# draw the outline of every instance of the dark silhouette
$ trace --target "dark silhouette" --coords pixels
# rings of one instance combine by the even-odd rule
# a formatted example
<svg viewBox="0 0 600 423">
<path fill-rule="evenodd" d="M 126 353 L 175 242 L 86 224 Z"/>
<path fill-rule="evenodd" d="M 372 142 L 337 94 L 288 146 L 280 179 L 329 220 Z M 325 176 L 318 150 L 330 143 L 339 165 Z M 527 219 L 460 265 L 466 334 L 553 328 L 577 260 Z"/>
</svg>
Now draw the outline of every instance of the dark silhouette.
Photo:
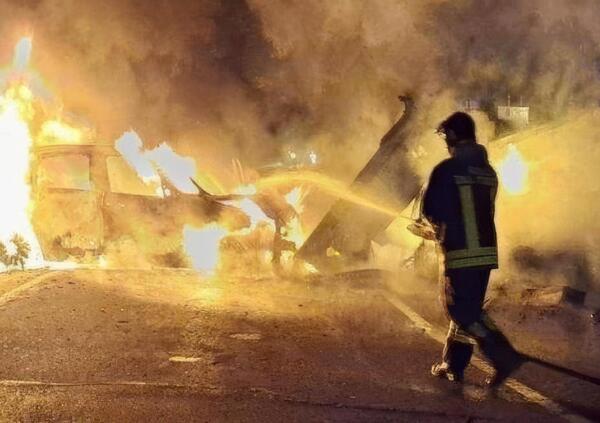
<svg viewBox="0 0 600 423">
<path fill-rule="evenodd" d="M 451 323 L 443 353 L 443 361 L 432 366 L 432 374 L 453 381 L 460 382 L 472 356 L 474 344 L 478 345 L 483 354 L 493 365 L 496 373 L 488 380 L 489 386 L 498 386 L 522 363 L 522 359 L 499 330 L 495 326 L 483 310 L 483 306 L 491 270 L 498 267 L 496 232 L 494 221 L 494 208 L 498 182 L 496 174 L 489 163 L 486 149 L 477 143 L 474 122 L 467 113 L 456 112 L 439 125 L 438 132 L 444 138 L 451 157 L 438 164 L 433 171 L 423 198 L 422 210 L 423 216 L 431 225 L 444 257 L 444 304 Z"/>
</svg>

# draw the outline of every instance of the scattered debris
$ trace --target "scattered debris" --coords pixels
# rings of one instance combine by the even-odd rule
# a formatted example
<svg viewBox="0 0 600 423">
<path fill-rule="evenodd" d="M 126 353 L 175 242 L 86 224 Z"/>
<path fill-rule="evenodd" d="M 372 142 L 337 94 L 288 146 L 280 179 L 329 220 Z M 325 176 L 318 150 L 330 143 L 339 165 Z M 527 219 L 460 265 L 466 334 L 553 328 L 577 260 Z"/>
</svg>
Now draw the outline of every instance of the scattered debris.
<svg viewBox="0 0 600 423">
<path fill-rule="evenodd" d="M 232 334 L 231 333 L 230 338 L 234 339 L 250 341 L 257 341 L 261 339 L 262 339 L 262 335 L 257 333 L 235 333 L 237 334 Z"/>
<path fill-rule="evenodd" d="M 171 362 L 186 363 L 190 363 L 197 362 L 201 360 L 201 358 L 197 357 L 174 356 L 173 356 L 169 358 L 170 363 Z"/>
<path fill-rule="evenodd" d="M 409 164 L 406 152 L 406 144 L 412 132 L 416 114 L 413 99 L 409 96 L 399 96 L 404 105 L 404 112 L 400 118 L 381 140 L 380 147 L 356 177 L 350 188 L 364 192 L 378 193 L 378 199 L 374 204 L 379 207 L 373 208 L 369 201 L 360 204 L 340 198 L 334 204 L 301 247 L 296 256 L 311 263 L 319 270 L 330 269 L 335 270 L 342 260 L 350 264 L 367 261 L 370 256 L 371 241 L 384 231 L 398 215 L 397 210 L 403 210 L 419 191 L 420 180 Z M 331 248 L 340 254 L 328 257 L 327 251 Z M 390 202 L 391 209 L 379 200 L 384 198 Z"/>
<path fill-rule="evenodd" d="M 566 286 L 550 286 L 552 287 L 538 288 L 532 288 L 526 289 L 521 292 L 521 300 L 525 305 L 542 306 L 556 306 L 562 304 L 583 305 L 585 297 L 585 292 Z"/>
</svg>

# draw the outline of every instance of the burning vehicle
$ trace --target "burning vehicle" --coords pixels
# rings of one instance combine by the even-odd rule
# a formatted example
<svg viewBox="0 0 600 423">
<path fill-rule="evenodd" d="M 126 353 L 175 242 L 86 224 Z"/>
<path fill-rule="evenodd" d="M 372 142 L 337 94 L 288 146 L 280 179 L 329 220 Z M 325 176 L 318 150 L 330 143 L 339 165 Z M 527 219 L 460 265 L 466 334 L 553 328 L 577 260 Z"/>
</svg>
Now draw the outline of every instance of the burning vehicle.
<svg viewBox="0 0 600 423">
<path fill-rule="evenodd" d="M 397 2 L 258 1 L 9 1 L 4 2 L 0 67 L 0 192 L 4 199 L 0 219 L 0 307 L 2 312 L 3 398 L 0 421 L 165 421 L 328 420 L 479 419 L 536 420 L 600 418 L 597 362 L 600 355 L 600 220 L 598 214 L 600 143 L 600 34 L 593 0 L 543 2 Z M 480 386 L 491 367 L 476 359 L 462 386 L 435 381 L 427 371 L 447 330 L 437 294 L 457 294 L 444 278 L 443 226 L 437 234 L 423 217 L 420 200 L 434 167 L 454 152 L 436 130 L 441 120 L 464 107 L 478 131 L 462 141 L 477 140 L 487 151 L 484 176 L 477 164 L 441 189 L 440 208 L 461 204 L 448 228 L 455 228 L 468 247 L 451 254 L 483 275 L 477 252 L 497 256 L 499 269 L 484 277 L 464 277 L 480 294 L 471 308 L 447 295 L 442 305 L 473 309 L 471 329 L 485 329 L 482 303 L 529 364 L 499 391 Z M 450 335 L 470 357 L 472 341 L 489 341 L 452 323 Z M 480 241 L 492 237 L 490 226 L 497 226 L 497 247 Z M 486 233 L 480 235 L 479 218 L 486 219 Z M 505 102 L 508 95 L 526 102 Z"/>
<path fill-rule="evenodd" d="M 114 144 L 94 142 L 94 130 L 72 123 L 54 104 L 38 94 L 41 82 L 20 58 L 30 56 L 31 40 L 26 38 L 17 44 L 14 65 L 5 81 L 6 87 L 0 99 L 0 135 L 11 142 L 1 143 L 3 168 L 10 172 L 10 176 L 2 180 L 2 189 L 12 201 L 4 213 L 4 226 L 7 232 L 0 234 L 0 242 L 18 239 L 31 248 L 27 266 L 38 266 L 54 262 L 87 263 L 105 266 L 146 266 L 193 267 L 198 270 L 212 272 L 219 264 L 220 248 L 232 248 L 234 253 L 247 250 L 248 239 L 267 238 L 251 249 L 271 254 L 278 263 L 282 251 L 294 251 L 295 242 L 283 238 L 296 236 L 298 231 L 288 228 L 289 224 L 300 226 L 297 214 L 290 202 L 301 200 L 300 191 L 289 188 L 287 196 L 276 188 L 259 193 L 244 181 L 233 198 L 210 195 L 192 180 L 199 175 L 194 159 L 180 156 L 165 142 L 153 149 L 145 149 L 142 141 L 134 131 L 125 132 Z"/>
<path fill-rule="evenodd" d="M 114 146 L 107 144 L 57 144 L 36 146 L 31 166 L 32 224 L 44 258 L 52 261 L 99 262 L 103 265 L 147 265 L 173 267 L 193 267 L 198 270 L 211 272 L 217 267 L 220 250 L 230 250 L 232 257 L 250 251 L 262 251 L 262 263 L 280 265 L 282 255 L 289 256 L 301 239 L 298 234 L 300 224 L 298 214 L 293 204 L 301 200 L 300 190 L 293 190 L 286 195 L 270 188 L 259 193 L 252 185 L 243 185 L 231 195 L 215 195 L 208 192 L 191 177 L 182 185 L 182 175 L 173 175 L 173 168 L 145 160 L 137 134 L 128 131 Z M 178 160 L 185 160 L 164 145 L 160 148 L 163 157 L 167 154 Z"/>
<path fill-rule="evenodd" d="M 408 96 L 401 97 L 404 110 L 350 186 L 321 172 L 321 155 L 313 147 L 283 146 L 284 158 L 272 165 L 245 171 L 238 160 L 233 159 L 237 182 L 219 190 L 205 189 L 204 172 L 197 168 L 194 158 L 179 156 L 166 142 L 148 149 L 134 131 L 125 132 L 114 144 L 98 141 L 93 130 L 69 122 L 60 109 L 43 103 L 47 99 L 36 94 L 36 82 L 27 76 L 27 64 L 16 61 L 14 66 L 15 77 L 6 78 L 0 106 L 0 132 L 12 143 L 4 143 L 2 155 L 13 172 L 1 188 L 14 200 L 5 227 L 11 231 L 0 235 L 0 241 L 7 243 L 16 232 L 32 245 L 30 262 L 67 261 L 123 266 L 147 266 L 192 267 L 198 271 L 213 272 L 218 269 L 265 270 L 300 263 L 303 270 L 336 270 L 348 266 L 372 264 L 374 243 L 380 243 L 391 227 L 401 227 L 402 233 L 393 242 L 419 262 L 424 251 L 426 261 L 433 255 L 416 245 L 399 245 L 411 235 L 405 230 L 411 217 L 399 217 L 416 197 L 423 182 L 418 163 L 424 155 L 415 148 L 428 152 L 427 144 L 422 148 L 423 114 Z M 526 189 L 528 166 L 515 140 L 505 139 L 490 150 L 501 176 L 505 205 L 517 204 L 519 195 Z M 333 201 L 323 207 L 324 214 L 314 213 L 315 226 L 308 237 L 303 218 L 304 199 L 312 189 Z M 31 42 L 22 42 L 17 48 L 31 49 Z M 16 57 L 30 57 L 16 50 Z"/>
<path fill-rule="evenodd" d="M 32 215 L 33 226 L 45 258 L 57 261 L 72 259 L 80 261 L 91 260 L 112 252 L 121 245 L 136 249 L 153 264 L 178 267 L 184 266 L 180 228 L 186 224 L 201 226 L 213 221 L 227 222 L 229 229 L 235 229 L 248 224 L 246 216 L 237 209 L 205 197 L 180 192 L 161 179 L 147 184 L 141 179 L 112 145 L 100 144 L 79 144 L 75 145 L 47 145 L 36 148 L 31 173 L 32 196 L 35 204 Z"/>
</svg>

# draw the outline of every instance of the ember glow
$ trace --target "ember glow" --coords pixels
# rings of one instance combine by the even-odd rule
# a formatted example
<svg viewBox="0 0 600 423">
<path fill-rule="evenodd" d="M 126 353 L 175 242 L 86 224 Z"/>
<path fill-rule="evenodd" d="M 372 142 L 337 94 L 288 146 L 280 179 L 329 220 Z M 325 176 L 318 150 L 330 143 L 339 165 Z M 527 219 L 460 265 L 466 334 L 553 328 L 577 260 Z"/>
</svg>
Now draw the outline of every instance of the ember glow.
<svg viewBox="0 0 600 423">
<path fill-rule="evenodd" d="M 222 244 L 227 238 L 240 240 L 260 238 L 265 235 L 268 239 L 266 247 L 254 241 L 247 241 L 254 247 L 248 248 L 242 246 L 230 254 L 254 254 L 262 264 L 268 268 L 268 264 L 273 258 L 272 248 L 277 228 L 274 219 L 268 216 L 259 203 L 252 198 L 256 195 L 266 195 L 257 191 L 254 185 L 245 185 L 234 189 L 235 194 L 247 196 L 238 200 L 227 201 L 227 204 L 238 209 L 248 217 L 250 223 L 247 227 L 236 230 L 229 230 L 222 225 L 211 223 L 201 228 L 185 227 L 183 233 L 185 251 L 190 258 L 195 269 L 204 274 L 212 275 L 220 268 L 223 252 Z M 305 241 L 306 237 L 302 224 L 301 215 L 304 208 L 303 204 L 305 193 L 301 187 L 296 187 L 282 196 L 286 204 L 292 208 L 294 215 L 288 218 L 280 229 L 282 238 L 297 248 Z M 293 250 L 285 250 L 281 253 L 281 264 L 291 270 L 293 263 Z M 315 270 L 304 265 L 305 271 L 311 271 Z M 278 195 L 273 192 L 269 195 Z"/>
<path fill-rule="evenodd" d="M 72 126 L 58 119 L 52 119 L 54 120 L 49 120 L 43 123 L 41 127 L 40 133 L 37 138 L 39 144 L 61 144 L 65 143 L 70 144 L 79 144 L 83 142 L 83 132 L 79 129 Z"/>
<path fill-rule="evenodd" d="M 183 239 L 185 250 L 191 259 L 193 268 L 196 270 L 205 274 L 212 275 L 218 269 L 220 254 L 220 245 L 222 240 L 229 232 L 226 228 L 217 224 L 210 224 L 200 229 L 197 229 L 187 226 L 183 230 Z"/>
<path fill-rule="evenodd" d="M 507 192 L 512 195 L 520 195 L 525 193 L 528 188 L 528 177 L 529 171 L 527 163 L 518 149 L 514 144 L 509 144 L 507 153 L 505 157 L 499 165 L 499 174 L 502 185 Z"/>
<path fill-rule="evenodd" d="M 296 211 L 296 215 L 289 222 L 285 229 L 286 233 L 284 234 L 284 238 L 294 243 L 297 249 L 303 244 L 306 239 L 306 234 L 302 225 L 301 216 L 304 210 L 304 200 L 307 192 L 300 187 L 295 187 L 290 192 L 285 195 L 286 202 Z"/>
</svg>

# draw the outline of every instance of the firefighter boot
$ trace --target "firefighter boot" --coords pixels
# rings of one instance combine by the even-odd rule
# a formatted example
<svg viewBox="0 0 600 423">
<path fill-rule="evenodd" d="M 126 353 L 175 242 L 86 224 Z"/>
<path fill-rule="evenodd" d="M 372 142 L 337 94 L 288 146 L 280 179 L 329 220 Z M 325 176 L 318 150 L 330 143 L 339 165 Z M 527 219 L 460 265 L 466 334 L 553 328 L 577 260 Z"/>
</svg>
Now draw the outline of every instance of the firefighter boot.
<svg viewBox="0 0 600 423">
<path fill-rule="evenodd" d="M 496 366 L 493 374 L 485 379 L 485 383 L 489 389 L 493 389 L 498 388 L 508 378 L 516 371 L 520 368 L 524 361 L 521 357 L 515 356 L 508 362 L 501 365 Z"/>
<path fill-rule="evenodd" d="M 440 378 L 444 378 L 450 381 L 459 383 L 463 381 L 463 374 L 456 372 L 452 370 L 447 362 L 443 362 L 441 363 L 437 363 L 432 366 L 431 371 L 432 375 Z"/>
</svg>

